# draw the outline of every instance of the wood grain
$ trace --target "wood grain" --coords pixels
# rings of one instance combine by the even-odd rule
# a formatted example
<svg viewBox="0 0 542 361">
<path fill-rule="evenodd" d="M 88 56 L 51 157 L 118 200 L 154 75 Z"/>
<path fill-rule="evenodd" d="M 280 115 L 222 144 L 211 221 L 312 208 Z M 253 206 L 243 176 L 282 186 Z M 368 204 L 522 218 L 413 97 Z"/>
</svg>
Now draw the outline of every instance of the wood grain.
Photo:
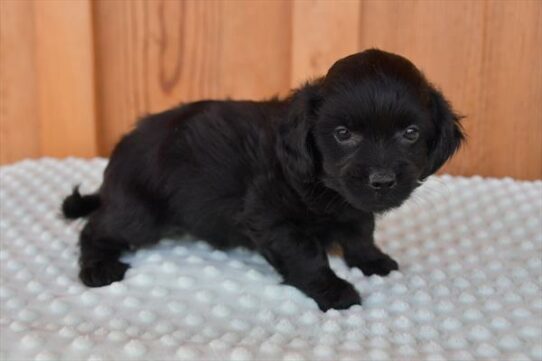
<svg viewBox="0 0 542 361">
<path fill-rule="evenodd" d="M 41 152 L 44 155 L 61 157 L 70 155 L 88 157 L 95 155 L 97 151 L 94 86 L 94 60 L 90 1 L 85 0 L 64 1 L 60 0 L 34 1 L 34 9 L 38 105 L 39 112 Z"/>
<path fill-rule="evenodd" d="M 122 134 L 131 129 L 138 118 L 145 114 L 162 110 L 183 102 L 206 98 L 262 99 L 276 94 L 283 95 L 307 79 L 323 75 L 331 64 L 342 56 L 372 47 L 377 47 L 406 56 L 422 69 L 430 80 L 439 87 L 460 113 L 467 116 L 463 122 L 469 137 L 467 144 L 442 171 L 461 175 L 510 176 L 523 179 L 542 179 L 542 0 L 488 0 L 480 1 L 400 0 L 394 1 L 364 0 L 272 0 L 204 0 L 171 1 L 165 0 L 52 0 L 32 1 L 2 0 L 0 6 L 0 163 L 44 155 L 108 155 Z"/>
<path fill-rule="evenodd" d="M 255 1 L 247 2 L 227 1 L 185 1 L 181 2 L 163 1 L 99 1 L 94 3 L 94 9 L 97 39 L 97 53 L 100 148 L 101 154 L 108 155 L 120 136 L 131 128 L 138 117 L 147 113 L 159 111 L 183 102 L 205 98 L 260 98 L 286 92 L 289 86 L 290 28 L 284 25 L 290 23 L 290 3 L 286 1 Z"/>
<path fill-rule="evenodd" d="M 358 51 L 360 2 L 351 0 L 334 1 L 320 0 L 306 0 L 293 2 L 292 64 L 292 78 L 291 86 L 296 87 L 309 79 L 324 75 L 332 64 L 337 60 Z"/>
<path fill-rule="evenodd" d="M 479 79 L 483 90 L 478 121 L 484 135 L 483 141 L 484 161 L 475 165 L 471 171 L 494 175 L 499 177 L 513 175 L 517 177 L 528 179 L 542 178 L 542 21 L 542 1 L 517 1 L 503 2 L 496 0 L 488 3 L 485 12 L 485 29 L 486 39 L 483 50 L 483 71 Z"/>
<path fill-rule="evenodd" d="M 37 105 L 35 58 L 35 44 L 33 14 L 33 3 L 24 1 L 0 1 L 0 163 L 6 163 L 29 157 L 35 157 L 40 155 L 40 132 Z"/>
<path fill-rule="evenodd" d="M 219 95 L 239 99 L 259 99 L 266 98 L 276 95 L 286 95 L 290 88 L 292 47 L 291 43 L 292 23 L 292 2 L 288 0 L 270 1 L 259 0 L 250 2 L 242 1 L 222 1 L 223 9 L 222 15 L 223 21 L 220 40 L 220 72 L 221 90 Z"/>
</svg>

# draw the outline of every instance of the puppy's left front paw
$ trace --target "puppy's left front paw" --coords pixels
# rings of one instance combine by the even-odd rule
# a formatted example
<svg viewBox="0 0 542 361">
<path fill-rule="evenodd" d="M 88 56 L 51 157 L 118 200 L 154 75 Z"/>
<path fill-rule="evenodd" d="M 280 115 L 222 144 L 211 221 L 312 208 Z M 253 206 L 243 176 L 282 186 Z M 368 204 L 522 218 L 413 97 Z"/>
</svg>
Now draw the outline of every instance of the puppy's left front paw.
<svg viewBox="0 0 542 361">
<path fill-rule="evenodd" d="M 361 262 L 357 263 L 356 266 L 361 269 L 365 276 L 369 276 L 374 274 L 382 276 L 386 276 L 392 271 L 399 269 L 398 263 L 390 257 L 384 254 L 384 257 L 369 261 Z"/>
</svg>

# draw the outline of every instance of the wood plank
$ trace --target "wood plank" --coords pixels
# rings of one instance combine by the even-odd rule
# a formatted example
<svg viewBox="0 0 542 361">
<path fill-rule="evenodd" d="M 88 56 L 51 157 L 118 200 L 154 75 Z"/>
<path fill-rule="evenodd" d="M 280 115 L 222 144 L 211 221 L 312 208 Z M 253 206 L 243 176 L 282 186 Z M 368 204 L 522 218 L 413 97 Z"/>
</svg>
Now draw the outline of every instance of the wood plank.
<svg viewBox="0 0 542 361">
<path fill-rule="evenodd" d="M 258 98 L 286 91 L 289 84 L 289 27 L 290 5 L 289 1 L 252 1 L 248 2 L 200 1 L 171 2 L 167 1 L 99 1 L 94 3 L 95 8 L 98 51 L 97 56 L 100 150 L 103 155 L 109 154 L 121 135 L 131 128 L 138 117 L 146 113 L 159 111 L 183 102 L 205 98 Z"/>
<path fill-rule="evenodd" d="M 97 155 L 95 121 L 94 72 L 94 60 L 91 21 L 91 9 L 89 0 L 64 1 L 60 0 L 34 1 L 35 25 L 38 105 L 41 128 L 41 154 L 52 156 L 77 156 L 90 157 Z"/>
<path fill-rule="evenodd" d="M 220 71 L 219 77 L 221 84 L 219 95 L 225 97 L 252 99 L 258 99 L 270 97 L 276 95 L 286 95 L 290 89 L 292 38 L 291 40 L 292 24 L 292 2 L 287 0 L 268 1 L 264 0 L 255 1 L 223 1 L 223 8 L 221 16 L 223 24 L 219 43 Z"/>
<path fill-rule="evenodd" d="M 307 0 L 293 2 L 292 69 L 291 86 L 296 87 L 311 78 L 315 78 L 324 75 L 332 64 L 337 60 L 360 50 L 358 47 L 360 2 L 352 0 L 335 1 L 319 0 Z"/>
<path fill-rule="evenodd" d="M 0 1 L 0 164 L 16 161 L 23 158 L 39 156 L 40 147 L 39 138 L 40 127 L 38 117 L 36 94 L 35 46 L 33 15 L 33 3 L 25 1 L 7 0 L 9 1 Z"/>
<path fill-rule="evenodd" d="M 148 32 L 148 17 L 146 3 L 142 1 L 97 1 L 92 4 L 95 19 L 96 69 L 96 82 L 99 153 L 105 156 L 109 154 L 115 144 L 123 133 L 132 127 L 138 115 L 149 111 L 147 90 L 148 86 L 145 74 L 149 72 L 147 55 L 150 39 Z M 152 41 L 158 42 L 159 38 Z"/>
<path fill-rule="evenodd" d="M 487 3 L 486 15 L 483 72 L 480 77 L 481 85 L 483 89 L 480 116 L 480 121 L 483 125 L 485 136 L 483 145 L 487 151 L 485 161 L 477 165 L 474 171 L 499 177 L 510 176 L 526 179 L 542 179 L 542 5 L 542 1 L 491 1 Z"/>
<path fill-rule="evenodd" d="M 323 0 L 187 1 L 62 0 L 32 1 L 0 0 L 0 164 L 27 157 L 79 155 L 108 154 L 121 135 L 131 128 L 139 115 L 164 109 L 179 103 L 204 98 L 264 98 L 277 93 L 283 95 L 307 78 L 323 75 L 332 62 L 345 55 L 374 46 L 405 55 L 424 70 L 428 78 L 441 88 L 459 112 L 467 116 L 464 122 L 469 138 L 468 144 L 443 171 L 466 175 L 512 176 L 527 179 L 542 178 L 542 46 L 542 1 L 431 1 L 415 0 L 393 1 L 327 1 Z"/>
<path fill-rule="evenodd" d="M 218 94 L 218 63 L 210 61 L 217 57 L 217 46 L 219 39 L 220 26 L 219 22 L 220 2 L 214 1 L 203 2 L 189 1 L 178 2 L 156 1 L 99 1 L 94 3 L 96 16 L 98 100 L 100 151 L 101 155 L 108 155 L 123 134 L 132 128 L 139 117 L 146 114 L 159 111 L 183 102 L 211 96 Z"/>
</svg>

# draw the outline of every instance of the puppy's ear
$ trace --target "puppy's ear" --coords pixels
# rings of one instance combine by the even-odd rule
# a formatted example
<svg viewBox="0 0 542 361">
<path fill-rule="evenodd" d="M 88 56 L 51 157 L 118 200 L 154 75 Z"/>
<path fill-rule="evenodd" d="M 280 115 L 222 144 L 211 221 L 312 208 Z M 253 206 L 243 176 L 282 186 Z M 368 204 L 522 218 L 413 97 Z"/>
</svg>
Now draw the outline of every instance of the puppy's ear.
<svg viewBox="0 0 542 361">
<path fill-rule="evenodd" d="M 434 139 L 431 141 L 429 149 L 429 162 L 421 177 L 423 179 L 436 172 L 459 148 L 465 137 L 463 133 L 460 121 L 462 117 L 455 113 L 449 103 L 444 97 L 441 92 L 431 87 L 430 96 L 430 100 L 432 116 L 432 120 L 436 131 Z"/>
<path fill-rule="evenodd" d="M 321 86 L 321 79 L 311 83 L 309 83 L 299 89 L 292 95 L 291 100 L 290 107 L 287 118 L 280 124 L 278 137 L 276 145 L 276 153 L 286 177 L 296 185 L 296 186 L 310 181 L 313 177 L 315 172 L 317 152 L 311 132 L 317 117 L 318 108 L 321 103 L 322 97 L 320 92 Z"/>
</svg>

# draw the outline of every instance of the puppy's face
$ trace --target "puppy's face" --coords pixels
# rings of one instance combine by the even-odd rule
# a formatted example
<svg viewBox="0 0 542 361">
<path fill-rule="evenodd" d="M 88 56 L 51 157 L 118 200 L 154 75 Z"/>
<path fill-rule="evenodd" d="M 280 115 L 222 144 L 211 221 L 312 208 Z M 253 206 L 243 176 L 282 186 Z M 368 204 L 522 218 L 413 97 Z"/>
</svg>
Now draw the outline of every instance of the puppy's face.
<svg viewBox="0 0 542 361">
<path fill-rule="evenodd" d="M 400 205 L 419 184 L 422 173 L 428 162 L 428 145 L 435 133 L 428 113 L 422 105 L 393 89 L 384 87 L 377 93 L 372 93 L 366 89 L 359 89 L 357 94 L 337 96 L 327 100 L 322 107 L 315 129 L 315 137 L 322 159 L 323 181 L 329 187 L 340 193 L 350 203 L 357 208 L 374 212 L 385 210 Z"/>
<path fill-rule="evenodd" d="M 312 132 L 321 163 L 321 180 L 328 186 L 343 196 L 346 201 L 356 208 L 370 212 L 379 212 L 399 206 L 426 177 L 436 171 L 457 148 L 462 138 L 457 117 L 442 96 L 428 83 L 420 72 L 407 60 L 398 56 L 378 51 L 369 51 L 340 60 L 331 69 L 322 82 L 319 92 L 320 99 Z"/>
</svg>

